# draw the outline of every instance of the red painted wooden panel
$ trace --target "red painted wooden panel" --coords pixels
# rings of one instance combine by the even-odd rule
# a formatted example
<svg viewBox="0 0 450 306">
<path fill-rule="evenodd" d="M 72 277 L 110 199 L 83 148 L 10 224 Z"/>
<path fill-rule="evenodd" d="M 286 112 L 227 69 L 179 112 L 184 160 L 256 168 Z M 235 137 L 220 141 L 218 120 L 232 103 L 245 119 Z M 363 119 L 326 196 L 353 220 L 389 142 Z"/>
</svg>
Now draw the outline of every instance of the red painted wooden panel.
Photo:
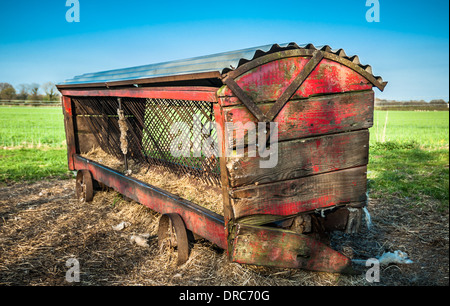
<svg viewBox="0 0 450 306">
<path fill-rule="evenodd" d="M 187 201 L 173 194 L 158 188 L 125 176 L 113 170 L 91 161 L 76 155 L 75 160 L 75 169 L 79 170 L 86 169 L 90 171 L 94 179 L 114 189 L 124 195 L 148 207 L 153 210 L 163 214 L 170 213 L 176 213 L 180 215 L 188 229 L 216 244 L 223 249 L 227 249 L 227 243 L 223 221 L 223 217 L 193 203 Z"/>
<path fill-rule="evenodd" d="M 337 171 L 267 184 L 249 187 L 232 189 L 230 192 L 234 214 L 237 219 L 245 216 L 259 214 L 265 214 L 287 216 L 322 208 L 351 203 L 360 203 L 366 201 L 366 184 L 367 178 L 366 176 L 367 166 L 362 166 L 349 169 Z"/>
<path fill-rule="evenodd" d="M 368 163 L 369 140 L 369 134 L 368 130 L 350 132 L 282 142 L 278 144 L 277 163 L 275 167 L 271 168 L 261 168 L 260 163 L 261 159 L 268 160 L 268 158 L 254 157 L 227 157 L 227 167 L 229 182 L 232 187 L 255 184 L 262 184 L 290 179 L 365 165 Z"/>
<path fill-rule="evenodd" d="M 359 129 L 368 128 L 373 125 L 373 115 L 374 91 L 367 91 L 317 97 L 313 97 L 303 100 L 292 100 L 287 103 L 273 121 L 278 123 L 278 137 L 280 141 L 327 134 Z M 226 122 L 240 122 L 245 125 L 248 121 L 255 122 L 255 128 L 257 119 L 249 112 L 245 106 L 224 107 L 223 109 Z M 263 112 L 267 112 L 272 107 L 273 103 L 258 105 Z"/>
<path fill-rule="evenodd" d="M 309 57 L 292 57 L 273 61 L 257 67 L 247 72 L 235 80 L 240 87 L 252 98 L 255 103 L 276 100 L 298 74 L 309 59 Z M 369 81 L 353 70 L 336 62 L 326 59 L 322 59 L 321 63 L 317 66 L 292 97 L 292 99 L 306 98 L 312 95 L 316 95 L 366 90 L 372 89 L 373 85 Z M 240 104 L 240 102 L 234 95 L 228 87 L 224 86 L 218 92 L 219 97 L 225 97 L 218 100 L 224 106 Z"/>
<path fill-rule="evenodd" d="M 68 97 L 63 97 L 62 102 L 63 106 L 64 122 L 66 138 L 67 148 L 68 167 L 70 171 L 74 170 L 74 156 L 76 152 L 75 132 L 74 127 L 74 120 L 72 108 L 72 100 Z"/>
<path fill-rule="evenodd" d="M 63 113 L 69 116 L 73 116 L 72 109 L 72 103 L 70 98 L 68 97 L 63 97 L 62 99 L 63 109 Z"/>
<path fill-rule="evenodd" d="M 178 99 L 183 100 L 204 101 L 217 102 L 216 92 L 218 88 L 210 87 L 155 87 L 153 88 L 149 87 L 147 88 L 137 88 L 115 89 L 84 89 L 80 90 L 74 89 L 61 89 L 61 94 L 68 96 L 104 96 L 121 97 L 144 98 Z"/>
<path fill-rule="evenodd" d="M 259 226 L 252 226 L 240 224 L 236 224 L 236 235 L 231 242 L 232 251 L 230 256 L 232 261 L 240 263 L 289 268 L 300 268 L 313 271 L 336 272 L 351 272 L 351 262 L 349 258 L 341 254 L 322 243 L 307 236 L 279 229 Z"/>
</svg>

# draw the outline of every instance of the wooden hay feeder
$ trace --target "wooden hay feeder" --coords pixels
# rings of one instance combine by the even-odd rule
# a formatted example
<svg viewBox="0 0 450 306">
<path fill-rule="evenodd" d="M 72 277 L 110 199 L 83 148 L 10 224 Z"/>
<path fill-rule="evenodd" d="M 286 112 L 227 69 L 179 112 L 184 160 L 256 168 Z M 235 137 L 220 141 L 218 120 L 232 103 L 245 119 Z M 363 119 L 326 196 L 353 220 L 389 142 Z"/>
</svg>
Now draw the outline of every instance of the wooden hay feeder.
<svg viewBox="0 0 450 306">
<path fill-rule="evenodd" d="M 191 233 L 209 240 L 227 251 L 231 262 L 335 272 L 349 271 L 351 260 L 330 248 L 323 239 L 329 231 L 339 230 L 351 233 L 358 231 L 366 201 L 366 178 L 369 144 L 369 129 L 373 123 L 374 99 L 373 86 L 383 90 L 386 84 L 381 78 L 372 75 L 371 67 L 361 65 L 357 56 L 348 57 L 342 49 L 333 50 L 328 46 L 317 48 L 310 44 L 302 46 L 291 43 L 282 45 L 271 45 L 152 65 L 81 75 L 58 85 L 63 97 L 69 169 L 77 171 L 77 193 L 80 200 L 92 200 L 95 184 L 99 182 L 162 214 L 160 225 L 160 238 L 165 237 L 167 228 L 174 228 L 180 264 L 187 260 L 189 253 L 189 237 Z M 223 215 L 165 190 L 139 180 L 127 171 L 130 163 L 143 169 L 161 168 L 168 173 L 188 175 L 201 184 L 221 190 L 223 201 Z M 115 169 L 85 157 L 86 153 L 97 147 L 120 160 L 123 168 Z"/>
</svg>

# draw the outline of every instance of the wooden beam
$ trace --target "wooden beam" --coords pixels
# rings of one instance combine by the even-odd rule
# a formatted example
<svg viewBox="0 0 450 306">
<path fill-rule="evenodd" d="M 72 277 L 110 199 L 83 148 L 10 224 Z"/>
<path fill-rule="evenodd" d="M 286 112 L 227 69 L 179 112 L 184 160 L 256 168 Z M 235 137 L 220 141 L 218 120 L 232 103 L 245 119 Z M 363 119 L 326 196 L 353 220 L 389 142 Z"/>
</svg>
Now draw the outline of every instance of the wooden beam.
<svg viewBox="0 0 450 306">
<path fill-rule="evenodd" d="M 271 122 L 291 97 L 308 77 L 310 74 L 317 66 L 323 58 L 323 53 L 319 51 L 315 51 L 309 61 L 305 65 L 298 75 L 294 79 L 284 91 L 267 113 L 263 113 L 256 104 L 236 82 L 230 77 L 226 77 L 223 81 L 240 100 L 257 119 L 260 122 Z"/>
<path fill-rule="evenodd" d="M 354 167 L 366 165 L 368 162 L 369 140 L 369 133 L 367 129 L 358 131 L 301 139 L 290 141 L 279 142 L 278 147 L 277 158 L 278 162 L 276 166 L 272 168 L 261 168 L 260 164 L 262 160 L 266 160 L 269 158 L 253 157 L 227 157 L 227 161 L 226 165 L 229 177 L 230 186 L 234 187 L 268 183 L 339 170 Z"/>
<path fill-rule="evenodd" d="M 119 97 L 142 98 L 178 99 L 183 100 L 217 102 L 216 92 L 218 88 L 210 87 L 142 87 L 138 88 L 108 89 L 61 89 L 61 93 L 66 96 L 96 96 Z"/>
<path fill-rule="evenodd" d="M 317 50 L 312 56 L 310 60 L 306 64 L 301 71 L 296 77 L 283 92 L 280 97 L 276 100 L 275 104 L 271 107 L 269 111 L 266 115 L 268 121 L 272 121 L 277 115 L 287 102 L 303 83 L 307 79 L 311 73 L 319 64 L 323 57 L 323 53 Z"/>
<path fill-rule="evenodd" d="M 73 103 L 70 97 L 63 96 L 62 99 L 64 119 L 65 132 L 66 136 L 67 149 L 68 167 L 72 172 L 75 168 L 74 163 L 74 156 L 77 152 L 75 137 L 74 120 L 73 107 Z"/>
<path fill-rule="evenodd" d="M 278 140 L 281 141 L 328 134 L 361 129 L 369 128 L 373 125 L 374 91 L 366 91 L 322 96 L 299 100 L 289 100 L 274 120 L 278 125 Z M 223 111 L 226 121 L 236 123 L 240 122 L 244 125 L 249 122 L 253 122 L 256 129 L 257 125 L 257 119 L 243 106 L 234 106 L 232 107 L 224 107 Z M 258 104 L 262 112 L 268 111 L 273 105 L 273 103 Z"/>
<path fill-rule="evenodd" d="M 296 49 L 292 50 L 286 50 L 265 55 L 249 62 L 228 73 L 229 76 L 235 79 L 241 75 L 246 74 L 251 70 L 256 68 L 281 59 L 304 57 L 310 57 L 317 50 L 311 49 Z M 330 52 L 324 51 L 324 58 L 328 61 L 332 61 L 356 72 L 371 83 L 371 87 L 375 86 L 383 91 L 387 83 L 380 78 L 374 76 L 371 72 L 367 71 L 357 64 L 351 61 L 351 60 Z"/>
<path fill-rule="evenodd" d="M 108 87 L 128 86 L 141 85 L 163 83 L 177 82 L 201 80 L 215 80 L 219 81 L 221 77 L 221 73 L 218 71 L 212 71 L 210 72 L 205 72 L 175 75 L 159 77 L 146 78 L 127 80 L 118 81 L 102 82 L 89 83 L 69 84 L 60 84 L 56 86 L 60 91 L 64 89 L 83 88 L 95 88 Z"/>
<path fill-rule="evenodd" d="M 299 178 L 272 183 L 231 189 L 230 194 L 234 215 L 236 219 L 251 215 L 264 214 L 283 216 L 289 216 L 304 212 L 312 211 L 316 209 L 330 207 L 339 205 L 365 203 L 366 199 L 367 169 L 366 165 L 353 168 Z"/>
<path fill-rule="evenodd" d="M 269 120 L 266 116 L 253 101 L 246 93 L 246 92 L 242 90 L 236 82 L 231 78 L 228 77 L 224 79 L 224 82 L 239 99 L 246 107 L 249 111 L 256 119 L 257 117 L 258 122 L 266 122 Z"/>
<path fill-rule="evenodd" d="M 214 116 L 215 120 L 219 127 L 217 134 L 219 146 L 219 150 L 221 150 L 221 154 L 219 158 L 220 165 L 222 194 L 223 199 L 224 219 L 224 231 L 227 238 L 229 234 L 229 225 L 232 224 L 235 218 L 233 212 L 231 204 L 231 200 L 229 194 L 230 185 L 228 173 L 226 166 L 226 159 L 225 154 L 226 150 L 225 145 L 226 145 L 224 140 L 225 138 L 225 121 L 223 113 L 223 108 L 217 104 L 213 105 Z M 229 249 L 225 248 L 228 254 Z"/>
<path fill-rule="evenodd" d="M 112 188 L 123 195 L 144 205 L 157 212 L 162 214 L 173 213 L 179 214 L 185 223 L 187 229 L 198 235 L 207 239 L 222 248 L 227 249 L 227 243 L 224 226 L 223 216 L 217 214 L 205 208 L 164 190 L 127 176 L 117 171 L 75 154 L 75 170 L 82 170 L 86 169 L 90 171 L 94 179 Z"/>
<path fill-rule="evenodd" d="M 276 101 L 280 96 L 303 69 L 308 62 L 309 58 L 299 57 L 284 58 L 259 66 L 235 79 L 240 88 L 257 104 Z M 372 90 L 373 86 L 368 80 L 353 70 L 336 62 L 325 59 L 322 59 L 317 67 L 311 72 L 309 76 L 302 84 L 292 95 L 291 100 L 303 99 L 315 96 L 334 94 L 367 90 Z M 237 96 L 226 86 L 218 90 L 219 102 L 223 107 L 242 104 Z"/>
<path fill-rule="evenodd" d="M 342 273 L 351 272 L 351 260 L 345 256 L 341 254 L 322 243 L 305 235 L 297 234 L 291 231 L 268 227 L 244 225 L 239 223 L 234 225 L 233 235 L 230 239 L 231 256 L 230 257 L 231 261 L 240 263 L 288 268 L 298 268 L 315 271 Z"/>
</svg>

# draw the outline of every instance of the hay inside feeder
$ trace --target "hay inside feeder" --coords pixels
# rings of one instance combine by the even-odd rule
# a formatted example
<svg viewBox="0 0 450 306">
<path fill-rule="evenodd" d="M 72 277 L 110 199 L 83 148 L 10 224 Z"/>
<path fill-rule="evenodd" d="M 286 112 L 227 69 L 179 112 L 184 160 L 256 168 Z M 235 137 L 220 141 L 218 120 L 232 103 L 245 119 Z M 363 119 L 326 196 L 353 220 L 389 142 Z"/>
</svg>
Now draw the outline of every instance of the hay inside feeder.
<svg viewBox="0 0 450 306">
<path fill-rule="evenodd" d="M 165 190 L 219 214 L 223 214 L 223 203 L 221 189 L 215 186 L 211 186 L 204 183 L 187 174 L 179 175 L 170 171 L 162 166 L 143 166 L 129 159 L 128 164 L 128 168 L 131 172 L 130 176 L 146 183 Z M 125 167 L 123 161 L 119 160 L 115 157 L 107 153 L 97 146 L 85 154 L 80 154 L 84 157 L 121 172 L 125 172 Z"/>
</svg>

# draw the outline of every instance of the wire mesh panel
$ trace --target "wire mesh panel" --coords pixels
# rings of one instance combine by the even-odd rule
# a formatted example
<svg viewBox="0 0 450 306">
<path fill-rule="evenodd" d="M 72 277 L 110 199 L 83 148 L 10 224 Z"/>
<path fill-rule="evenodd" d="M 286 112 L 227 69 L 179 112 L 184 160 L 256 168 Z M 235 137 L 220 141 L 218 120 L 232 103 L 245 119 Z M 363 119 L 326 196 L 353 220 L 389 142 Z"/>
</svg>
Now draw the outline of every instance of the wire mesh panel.
<svg viewBox="0 0 450 306">
<path fill-rule="evenodd" d="M 220 171 L 217 153 L 217 132 L 215 127 L 212 103 L 204 101 L 193 101 L 165 99 L 125 98 L 105 97 L 78 97 L 73 99 L 77 116 L 84 117 L 99 146 L 107 153 L 112 155 L 121 160 L 125 158 L 123 151 L 123 141 L 121 142 L 121 129 L 118 110 L 123 111 L 127 128 L 126 139 L 127 147 L 126 158 L 131 159 L 145 167 L 149 167 L 153 165 L 163 166 L 169 170 L 181 174 L 190 174 L 209 184 L 220 185 Z"/>
</svg>

